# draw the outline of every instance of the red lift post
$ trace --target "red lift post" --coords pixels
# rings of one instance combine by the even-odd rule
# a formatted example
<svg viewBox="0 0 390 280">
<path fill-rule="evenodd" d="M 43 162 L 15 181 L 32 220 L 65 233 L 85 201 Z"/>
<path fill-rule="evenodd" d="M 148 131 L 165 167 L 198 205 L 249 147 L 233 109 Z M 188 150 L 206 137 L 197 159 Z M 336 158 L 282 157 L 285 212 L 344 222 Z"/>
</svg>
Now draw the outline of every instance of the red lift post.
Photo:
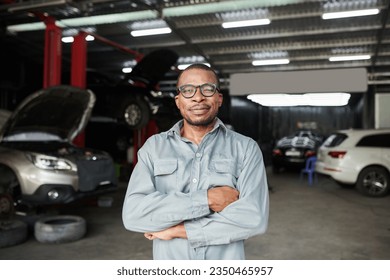
<svg viewBox="0 0 390 280">
<path fill-rule="evenodd" d="M 62 34 L 61 30 L 55 23 L 55 19 L 51 17 L 40 14 L 35 14 L 46 24 L 45 37 L 44 62 L 44 67 L 43 88 L 45 88 L 61 84 L 61 70 L 62 48 L 61 36 Z"/>
<path fill-rule="evenodd" d="M 93 36 L 96 40 L 111 46 L 123 52 L 130 54 L 134 56 L 137 62 L 143 58 L 143 54 L 137 52 L 119 44 L 96 34 L 84 31 L 80 31 L 78 35 L 74 37 L 74 41 L 72 47 L 72 68 L 71 81 L 72 85 L 81 87 L 86 88 L 86 70 L 87 44 L 86 37 L 89 35 Z M 157 126 L 154 120 L 150 120 L 146 127 L 138 130 L 134 130 L 133 139 L 133 145 L 134 149 L 133 158 L 133 168 L 137 161 L 137 153 L 139 149 L 144 143 L 148 137 L 158 132 Z M 84 143 L 80 136 L 75 139 Z"/>
</svg>

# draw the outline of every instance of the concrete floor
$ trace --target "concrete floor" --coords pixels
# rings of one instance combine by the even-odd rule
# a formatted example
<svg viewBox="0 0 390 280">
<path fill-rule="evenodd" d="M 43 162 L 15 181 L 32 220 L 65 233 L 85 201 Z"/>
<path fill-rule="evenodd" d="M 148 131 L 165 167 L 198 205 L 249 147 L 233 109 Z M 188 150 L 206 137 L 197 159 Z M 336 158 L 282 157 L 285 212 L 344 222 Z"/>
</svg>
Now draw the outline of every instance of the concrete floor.
<svg viewBox="0 0 390 280">
<path fill-rule="evenodd" d="M 390 260 L 390 196 L 382 198 L 370 198 L 360 195 L 353 189 L 343 189 L 328 178 L 320 177 L 318 182 L 313 187 L 309 187 L 305 181 L 300 182 L 298 173 L 290 172 L 285 172 L 275 175 L 268 171 L 269 183 L 273 190 L 270 194 L 270 219 L 269 228 L 266 234 L 249 239 L 246 243 L 247 259 L 258 260 L 386 260 Z M 87 233 L 85 237 L 78 241 L 62 244 L 43 244 L 35 240 L 32 231 L 27 242 L 14 246 L 0 249 L 0 259 L 9 260 L 99 260 L 146 260 L 152 258 L 152 251 L 151 242 L 145 239 L 142 234 L 129 232 L 124 229 L 121 220 L 121 208 L 127 183 L 123 182 L 117 192 L 110 195 L 114 198 L 113 207 L 98 207 L 94 201 L 89 201 L 58 209 L 60 214 L 72 214 L 84 217 L 87 221 Z"/>
</svg>

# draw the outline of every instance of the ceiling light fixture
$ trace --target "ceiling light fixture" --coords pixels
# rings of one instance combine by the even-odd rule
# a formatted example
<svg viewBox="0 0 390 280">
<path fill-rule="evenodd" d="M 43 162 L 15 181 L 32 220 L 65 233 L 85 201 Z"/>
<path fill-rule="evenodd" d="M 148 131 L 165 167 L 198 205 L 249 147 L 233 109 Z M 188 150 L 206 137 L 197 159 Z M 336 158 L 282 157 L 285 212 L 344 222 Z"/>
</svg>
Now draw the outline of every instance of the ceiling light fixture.
<svg viewBox="0 0 390 280">
<path fill-rule="evenodd" d="M 347 105 L 350 98 L 350 93 L 307 93 L 305 94 L 254 94 L 248 95 L 248 99 L 263 106 L 272 107 L 300 106 L 343 106 Z"/>
<path fill-rule="evenodd" d="M 362 60 L 368 60 L 372 57 L 369 55 L 357 55 L 353 56 L 337 56 L 331 57 L 330 56 L 329 61 L 334 62 L 341 61 L 345 61 Z"/>
<path fill-rule="evenodd" d="M 24 4 L 18 5 L 8 8 L 8 12 L 27 11 L 36 10 L 40 8 L 44 8 L 56 6 L 63 5 L 67 3 L 67 0 L 52 0 L 50 1 L 29 1 L 33 3 L 31 4 Z M 22 1 L 18 1 L 22 3 L 24 2 Z M 26 2 L 28 1 L 23 1 Z"/>
<path fill-rule="evenodd" d="M 343 12 L 334 12 L 324 13 L 321 18 L 325 20 L 330 19 L 345 18 L 352 17 L 365 16 L 378 14 L 379 13 L 379 9 L 366 9 L 364 10 L 345 11 Z"/>
<path fill-rule="evenodd" d="M 135 30 L 131 31 L 131 35 L 134 37 L 146 36 L 155 35 L 168 34 L 172 32 L 172 31 L 169 27 L 165 27 L 163 28 L 157 28 L 141 30 Z"/>
<path fill-rule="evenodd" d="M 74 42 L 74 37 L 72 36 L 68 36 L 66 37 L 62 37 L 61 40 L 63 43 L 70 43 Z"/>
<path fill-rule="evenodd" d="M 289 59 L 267 59 L 265 60 L 256 60 L 252 61 L 252 65 L 255 66 L 275 65 L 288 64 L 290 63 Z"/>
<path fill-rule="evenodd" d="M 74 37 L 72 36 L 65 36 L 67 37 L 62 37 L 61 40 L 63 43 L 73 43 L 74 41 Z M 94 39 L 94 36 L 90 35 L 87 35 L 85 39 L 87 41 L 94 41 L 95 37 Z"/>
<path fill-rule="evenodd" d="M 132 69 L 131 67 L 124 67 L 123 69 L 122 67 L 122 72 L 125 73 L 131 73 Z"/>
<path fill-rule="evenodd" d="M 153 11 L 142 11 L 123 13 L 111 14 L 85 17 L 64 19 L 56 21 L 56 25 L 62 28 L 76 27 L 90 25 L 108 24 L 120 22 L 126 22 L 140 20 L 152 19 L 157 17 L 157 13 Z M 44 30 L 46 27 L 43 22 L 35 22 L 37 23 L 32 23 L 13 25 L 7 26 L 7 31 L 12 32 L 17 32 L 39 30 Z"/>
<path fill-rule="evenodd" d="M 270 24 L 271 21 L 268 19 L 257 19 L 253 20 L 248 20 L 238 21 L 226 22 L 222 23 L 222 27 L 225 28 L 229 28 L 246 27 L 253 26 L 266 25 Z"/>
<path fill-rule="evenodd" d="M 181 64 L 176 67 L 180 70 L 183 70 L 187 68 L 187 67 L 191 65 L 192 64 Z M 210 67 L 210 64 L 208 63 L 200 63 L 206 65 Z M 199 62 L 194 62 L 197 63 Z"/>
</svg>

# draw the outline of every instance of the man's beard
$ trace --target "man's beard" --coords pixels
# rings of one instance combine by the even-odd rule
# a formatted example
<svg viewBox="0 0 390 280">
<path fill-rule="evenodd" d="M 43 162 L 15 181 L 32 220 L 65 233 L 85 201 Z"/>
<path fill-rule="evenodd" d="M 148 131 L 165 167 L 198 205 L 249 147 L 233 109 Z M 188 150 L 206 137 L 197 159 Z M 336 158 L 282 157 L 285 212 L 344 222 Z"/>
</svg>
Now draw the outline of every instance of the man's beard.
<svg viewBox="0 0 390 280">
<path fill-rule="evenodd" d="M 218 114 L 213 114 L 215 115 L 212 115 L 206 119 L 201 120 L 197 121 L 194 121 L 189 118 L 186 118 L 184 119 L 188 122 L 187 123 L 193 126 L 203 127 L 207 127 L 208 126 L 214 122 L 217 115 Z"/>
</svg>

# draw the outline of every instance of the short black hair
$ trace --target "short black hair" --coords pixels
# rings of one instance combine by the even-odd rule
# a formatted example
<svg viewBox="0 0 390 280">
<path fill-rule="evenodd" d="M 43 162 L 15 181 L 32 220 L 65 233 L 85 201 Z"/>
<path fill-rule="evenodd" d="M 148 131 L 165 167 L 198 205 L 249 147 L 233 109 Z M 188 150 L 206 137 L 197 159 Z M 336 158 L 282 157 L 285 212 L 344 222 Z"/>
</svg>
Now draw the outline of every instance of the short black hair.
<svg viewBox="0 0 390 280">
<path fill-rule="evenodd" d="M 195 63 L 197 64 L 192 64 L 186 68 L 178 75 L 177 82 L 178 83 L 181 77 L 181 76 L 185 71 L 193 69 L 198 69 L 208 71 L 213 73 L 215 77 L 215 79 L 217 83 L 217 88 L 220 88 L 219 78 L 215 70 L 210 67 L 207 65 L 200 63 Z"/>
</svg>

